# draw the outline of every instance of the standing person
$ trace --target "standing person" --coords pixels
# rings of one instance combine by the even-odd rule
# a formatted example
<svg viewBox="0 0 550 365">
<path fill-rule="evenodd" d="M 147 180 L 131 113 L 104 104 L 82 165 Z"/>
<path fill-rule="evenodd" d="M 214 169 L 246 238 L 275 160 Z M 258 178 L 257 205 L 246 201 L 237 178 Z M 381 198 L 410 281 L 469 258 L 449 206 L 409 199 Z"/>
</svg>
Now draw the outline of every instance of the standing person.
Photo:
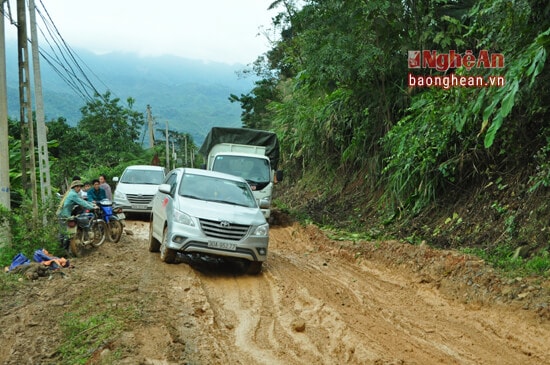
<svg viewBox="0 0 550 365">
<path fill-rule="evenodd" d="M 81 197 L 85 200 L 87 200 L 87 192 L 90 190 L 91 186 L 90 182 L 86 181 L 81 191 Z"/>
<path fill-rule="evenodd" d="M 106 176 L 103 174 L 102 173 L 99 177 L 100 186 L 105 192 L 107 199 L 111 200 L 112 202 L 112 193 L 110 185 L 106 182 Z"/>
<path fill-rule="evenodd" d="M 102 200 L 107 198 L 105 190 L 100 186 L 100 182 L 98 179 L 94 179 L 92 183 L 93 187 L 87 192 L 87 200 L 90 202 L 98 203 Z"/>
</svg>

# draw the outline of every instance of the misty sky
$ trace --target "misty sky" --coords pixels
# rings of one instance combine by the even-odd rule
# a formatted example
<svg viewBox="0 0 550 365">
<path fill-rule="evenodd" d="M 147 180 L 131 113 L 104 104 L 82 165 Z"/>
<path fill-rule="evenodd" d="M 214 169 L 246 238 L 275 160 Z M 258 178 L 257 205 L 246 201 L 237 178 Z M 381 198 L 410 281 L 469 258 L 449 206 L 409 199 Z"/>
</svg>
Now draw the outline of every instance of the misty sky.
<svg viewBox="0 0 550 365">
<path fill-rule="evenodd" d="M 266 10 L 274 0 L 158 0 L 154 1 L 132 0 L 35 0 L 38 10 L 45 8 L 64 40 L 73 48 L 83 48 L 97 53 L 122 52 L 134 52 L 143 56 L 174 55 L 199 60 L 247 64 L 252 62 L 260 55 L 270 49 L 269 42 L 263 33 L 268 32 L 273 37 L 271 18 L 277 14 L 277 10 Z M 17 35 L 15 27 L 6 19 L 6 34 L 8 39 L 16 39 Z M 11 11 L 16 19 L 16 0 L 10 0 Z M 41 17 L 37 13 L 37 21 L 40 31 Z M 43 45 L 39 38 L 39 44 Z"/>
</svg>

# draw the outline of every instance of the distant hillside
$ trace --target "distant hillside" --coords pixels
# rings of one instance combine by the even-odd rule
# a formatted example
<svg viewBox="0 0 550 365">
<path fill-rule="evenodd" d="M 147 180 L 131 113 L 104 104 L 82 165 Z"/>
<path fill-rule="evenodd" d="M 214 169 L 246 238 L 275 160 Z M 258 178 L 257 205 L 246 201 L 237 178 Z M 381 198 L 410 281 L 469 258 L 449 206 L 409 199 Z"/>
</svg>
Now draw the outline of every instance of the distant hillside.
<svg viewBox="0 0 550 365">
<path fill-rule="evenodd" d="M 197 144 L 201 144 L 212 125 L 237 127 L 241 126 L 240 116 L 241 112 L 240 105 L 228 102 L 229 95 L 249 92 L 253 86 L 254 79 L 239 79 L 236 72 L 244 69 L 245 65 L 229 65 L 221 63 L 211 63 L 169 56 L 144 58 L 136 55 L 119 53 L 102 55 L 96 55 L 84 50 L 75 49 L 81 67 L 100 93 L 110 90 L 113 96 L 121 99 L 123 106 L 129 96 L 135 99 L 134 109 L 145 113 L 146 105 L 150 104 L 158 128 L 164 129 L 167 121 L 170 129 L 190 133 Z M 69 86 L 52 68 L 48 63 L 41 59 L 41 68 L 46 120 L 56 119 L 60 117 L 66 118 L 70 125 L 76 125 L 81 117 L 80 109 L 87 102 Z M 8 112 L 11 118 L 19 119 L 18 75 L 16 45 L 7 43 Z"/>
</svg>

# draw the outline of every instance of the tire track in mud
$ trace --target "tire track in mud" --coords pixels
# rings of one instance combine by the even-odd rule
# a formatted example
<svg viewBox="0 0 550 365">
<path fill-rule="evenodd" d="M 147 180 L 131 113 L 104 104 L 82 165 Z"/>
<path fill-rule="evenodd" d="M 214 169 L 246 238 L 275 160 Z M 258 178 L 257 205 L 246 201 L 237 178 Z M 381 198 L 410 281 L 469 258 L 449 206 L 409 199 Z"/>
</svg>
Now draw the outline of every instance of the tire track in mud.
<svg viewBox="0 0 550 365">
<path fill-rule="evenodd" d="M 1 305 L 3 333 L 0 337 L 0 362 L 8 364 L 54 363 L 52 350 L 64 338 L 58 325 L 74 301 L 88 300 L 104 308 L 127 308 L 129 313 L 122 333 L 115 332 L 109 342 L 96 349 L 88 364 L 161 364 L 165 365 L 270 364 L 374 364 L 492 364 L 516 365 L 550 364 L 550 324 L 517 307 L 461 300 L 457 293 L 469 294 L 449 280 L 445 285 L 446 297 L 438 285 L 443 277 L 425 278 L 432 274 L 436 276 L 448 256 L 442 255 L 435 268 L 426 272 L 414 271 L 415 266 L 406 263 L 425 256 L 425 249 L 409 245 L 393 246 L 380 241 L 380 255 L 358 250 L 358 245 L 328 240 L 316 227 L 297 225 L 272 227 L 269 256 L 262 274 L 255 276 L 244 275 L 231 265 L 200 268 L 183 263 L 170 265 L 161 262 L 158 254 L 148 252 L 148 222 L 128 221 L 128 226 L 136 233 L 124 235 L 119 244 L 105 244 L 86 257 L 73 260 L 75 267 L 58 276 L 26 284 L 10 298 L 2 298 Z M 108 362 L 113 355 L 117 355 L 116 361 Z"/>
<path fill-rule="evenodd" d="M 295 226 L 272 228 L 269 258 L 260 276 L 242 275 L 231 267 L 217 267 L 199 270 L 186 264 L 168 265 L 161 262 L 157 254 L 148 253 L 143 234 L 137 236 L 134 258 L 142 267 L 137 283 L 147 319 L 143 328 L 135 329 L 130 336 L 139 349 L 139 356 L 146 362 L 202 364 L 387 364 L 406 363 L 427 364 L 548 364 L 548 326 L 539 328 L 517 319 L 509 322 L 508 318 L 517 314 L 492 308 L 473 308 L 445 299 L 432 284 L 423 282 L 421 278 L 405 269 L 401 272 L 372 260 L 356 260 L 352 254 L 304 227 Z"/>
<path fill-rule="evenodd" d="M 343 249 L 300 226 L 272 227 L 269 257 L 262 274 L 255 276 L 244 275 L 230 267 L 216 267 L 204 270 L 184 264 L 168 265 L 161 263 L 158 255 L 152 254 L 145 265 L 156 272 L 143 279 L 143 286 L 155 291 L 158 323 L 151 325 L 148 331 L 161 337 L 158 343 L 163 344 L 162 336 L 169 336 L 169 345 L 180 344 L 176 352 L 164 351 L 165 355 L 153 357 L 152 350 L 150 359 L 164 358 L 175 363 L 182 359 L 191 364 L 401 364 L 550 364 L 550 330 L 547 324 L 539 326 L 504 308 L 466 305 L 443 297 L 434 285 L 407 269 L 398 271 L 374 260 L 356 259 L 350 250 Z"/>
<path fill-rule="evenodd" d="M 542 329 L 522 321 L 521 317 L 510 323 L 509 319 L 518 313 L 482 308 L 472 309 L 441 297 L 433 287 L 424 284 L 413 274 L 406 271 L 401 275 L 368 261 L 358 265 L 335 255 L 319 250 L 299 228 L 273 229 L 274 237 L 269 260 L 264 273 L 264 288 L 257 289 L 270 299 L 269 309 L 258 309 L 264 318 L 273 318 L 268 327 L 273 331 L 260 338 L 261 330 L 256 330 L 254 340 L 278 345 L 293 355 L 280 361 L 288 363 L 386 363 L 399 362 L 480 364 L 490 359 L 498 359 L 499 364 L 531 364 L 549 363 L 548 346 L 548 325 Z M 306 321 L 306 331 L 298 333 L 292 331 L 291 322 L 297 318 Z M 528 336 L 524 339 L 510 334 L 518 330 Z"/>
</svg>

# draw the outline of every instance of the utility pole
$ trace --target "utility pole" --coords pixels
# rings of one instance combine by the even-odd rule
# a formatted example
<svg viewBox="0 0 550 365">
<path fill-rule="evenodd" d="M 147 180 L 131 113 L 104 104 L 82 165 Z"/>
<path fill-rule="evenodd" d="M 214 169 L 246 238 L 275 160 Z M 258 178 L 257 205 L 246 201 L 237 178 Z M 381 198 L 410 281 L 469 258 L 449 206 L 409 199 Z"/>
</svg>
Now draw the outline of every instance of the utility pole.
<svg viewBox="0 0 550 365">
<path fill-rule="evenodd" d="M 24 0 L 17 0 L 18 34 L 19 79 L 20 83 L 19 87 L 20 105 L 21 125 L 24 125 L 26 119 L 28 128 L 28 147 L 30 159 L 30 172 L 31 182 L 30 187 L 24 185 L 25 190 L 30 188 L 32 199 L 33 217 L 35 223 L 38 217 L 37 195 L 36 188 L 36 172 L 35 168 L 36 164 L 34 145 L 34 125 L 31 104 L 31 94 L 29 77 L 30 73 L 28 59 L 28 46 L 27 48 L 28 39 L 26 29 L 26 9 Z M 25 159 L 25 169 L 22 168 L 22 173 L 23 181 L 26 181 L 27 166 L 26 161 L 26 153 L 22 157 L 22 166 Z M 23 147 L 25 144 L 23 137 L 23 129 L 22 127 L 21 136 L 22 153 L 27 149 Z"/>
<path fill-rule="evenodd" d="M 0 205 L 7 210 L 11 210 L 10 201 L 9 161 L 8 127 L 7 89 L 6 62 L 5 35 L 4 0 L 0 0 Z M 4 232 L 4 227 L 0 227 L 0 232 Z M 10 237 L 7 233 L 4 237 Z"/>
<path fill-rule="evenodd" d="M 176 166 L 176 163 L 177 155 L 175 151 L 175 144 L 172 140 L 172 168 L 173 170 Z"/>
<path fill-rule="evenodd" d="M 184 134 L 184 148 L 185 158 L 184 156 L 185 165 L 183 166 L 188 167 L 189 165 L 188 166 L 188 161 L 187 154 L 188 156 L 187 146 L 187 134 Z"/>
<path fill-rule="evenodd" d="M 36 113 L 36 124 L 38 149 L 40 180 L 41 197 L 43 204 L 47 197 L 51 196 L 50 170 L 47 143 L 47 137 L 44 113 L 44 107 L 39 57 L 38 40 L 36 28 L 36 8 L 34 0 L 29 0 L 30 27 L 31 31 L 31 39 L 33 67 Z"/>
<path fill-rule="evenodd" d="M 170 170 L 169 153 L 169 143 L 168 126 L 168 122 L 166 122 L 165 139 L 166 137 L 166 162 L 165 167 L 166 165 L 167 170 Z"/>
<path fill-rule="evenodd" d="M 152 116 L 151 109 L 150 105 L 147 105 L 147 109 L 146 109 L 148 125 L 149 133 L 149 142 L 150 148 L 153 148 L 154 146 L 154 137 L 153 120 Z"/>
<path fill-rule="evenodd" d="M 10 191 L 9 166 L 8 124 L 7 93 L 6 60 L 5 40 L 4 0 L 0 0 L 0 207 L 10 210 Z M 0 248 L 4 245 L 11 245 L 11 232 L 8 219 L 0 226 L 0 233 L 3 238 L 0 242 Z"/>
<path fill-rule="evenodd" d="M 26 118 L 24 104 L 25 97 L 23 92 L 24 88 L 22 81 L 25 77 L 24 73 L 24 69 L 22 66 L 25 61 L 25 57 L 26 53 L 22 52 L 24 48 L 26 52 L 26 45 L 27 39 L 26 35 L 25 14 L 25 5 L 23 0 L 17 0 L 17 12 L 18 44 L 19 88 L 20 110 L 20 129 L 21 151 L 21 170 L 22 174 L 21 179 L 23 189 L 28 189 L 27 166 L 27 162 L 26 158 L 27 152 L 27 126 L 25 122 Z"/>
</svg>

